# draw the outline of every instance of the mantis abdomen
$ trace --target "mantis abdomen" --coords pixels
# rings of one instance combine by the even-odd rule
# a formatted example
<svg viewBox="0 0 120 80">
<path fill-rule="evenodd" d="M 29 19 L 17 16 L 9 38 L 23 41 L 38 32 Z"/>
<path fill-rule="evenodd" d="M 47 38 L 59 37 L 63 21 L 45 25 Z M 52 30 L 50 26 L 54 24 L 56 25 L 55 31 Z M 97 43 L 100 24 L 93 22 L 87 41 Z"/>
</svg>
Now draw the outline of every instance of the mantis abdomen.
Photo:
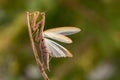
<svg viewBox="0 0 120 80">
<path fill-rule="evenodd" d="M 45 43 L 43 35 L 42 36 L 43 33 L 41 31 L 40 36 L 40 49 L 42 56 L 44 64 L 49 71 L 49 51 L 48 51 L 46 46 Z"/>
</svg>

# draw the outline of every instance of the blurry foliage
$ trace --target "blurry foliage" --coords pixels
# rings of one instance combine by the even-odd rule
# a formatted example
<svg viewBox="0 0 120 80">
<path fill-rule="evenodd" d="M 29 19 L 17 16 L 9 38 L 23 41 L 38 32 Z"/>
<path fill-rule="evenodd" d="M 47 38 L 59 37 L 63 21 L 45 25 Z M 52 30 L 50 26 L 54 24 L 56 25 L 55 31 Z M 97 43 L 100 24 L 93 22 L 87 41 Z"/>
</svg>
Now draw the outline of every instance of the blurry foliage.
<svg viewBox="0 0 120 80">
<path fill-rule="evenodd" d="M 15 0 L 0 0 L 0 80 L 42 80 L 41 75 L 37 78 L 33 77 L 32 79 L 26 70 L 27 71 L 28 71 L 27 67 L 31 68 L 28 70 L 35 70 L 30 67 L 30 65 L 38 66 L 37 65 L 35 61 L 29 38 L 26 22 L 26 11 L 30 11 L 30 12 L 38 10 L 39 11 L 45 11 L 46 13 L 46 20 L 45 29 L 62 26 L 69 26 L 69 25 L 78 27 L 82 29 L 80 33 L 70 36 L 73 40 L 73 44 L 62 44 L 72 52 L 74 56 L 73 58 L 58 58 L 60 59 L 53 58 L 51 59 L 50 64 L 51 71 L 47 72 L 51 80 L 97 80 L 95 79 L 101 80 L 120 80 L 120 4 L 119 6 L 120 2 L 119 0 L 19 0 L 21 1 Z M 98 70 L 95 72 L 96 69 L 101 69 L 99 67 L 100 62 L 101 63 L 105 63 L 110 65 L 108 66 L 113 66 L 113 67 L 108 73 L 112 71 L 114 72 L 106 78 L 107 74 L 103 76 L 99 75 L 103 73 Z M 93 73 L 97 74 L 96 78 L 92 75 L 91 74 Z M 38 73 L 34 71 L 34 75 Z M 104 70 L 104 66 L 103 64 L 103 68 Z"/>
</svg>

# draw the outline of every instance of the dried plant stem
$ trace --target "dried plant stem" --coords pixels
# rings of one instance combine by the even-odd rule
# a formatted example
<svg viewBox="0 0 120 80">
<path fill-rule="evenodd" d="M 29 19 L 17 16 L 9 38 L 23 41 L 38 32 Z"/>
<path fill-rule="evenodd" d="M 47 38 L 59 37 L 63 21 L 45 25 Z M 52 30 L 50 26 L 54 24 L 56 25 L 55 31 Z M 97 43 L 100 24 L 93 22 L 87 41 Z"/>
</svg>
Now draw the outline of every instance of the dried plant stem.
<svg viewBox="0 0 120 80">
<path fill-rule="evenodd" d="M 39 57 L 35 44 L 33 38 L 31 28 L 29 21 L 29 12 L 27 12 L 27 22 L 29 34 L 32 47 L 36 61 L 39 68 L 44 79 L 45 80 L 49 80 L 49 79 L 46 73 L 40 60 Z"/>
</svg>

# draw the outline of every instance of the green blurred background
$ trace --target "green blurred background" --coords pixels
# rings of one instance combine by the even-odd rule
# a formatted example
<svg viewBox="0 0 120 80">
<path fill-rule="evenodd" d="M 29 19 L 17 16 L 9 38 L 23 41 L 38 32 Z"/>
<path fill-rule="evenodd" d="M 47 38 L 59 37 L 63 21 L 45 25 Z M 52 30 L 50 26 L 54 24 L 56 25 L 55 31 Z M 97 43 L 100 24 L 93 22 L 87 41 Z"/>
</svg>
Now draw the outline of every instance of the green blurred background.
<svg viewBox="0 0 120 80">
<path fill-rule="evenodd" d="M 52 58 L 50 62 L 50 67 L 51 71 L 50 72 L 46 71 L 48 75 L 51 80 L 120 80 L 120 0 L 0 0 L 0 80 L 43 80 L 43 79 L 38 69 L 33 53 L 31 46 L 27 28 L 26 19 L 26 12 L 28 11 L 32 12 L 37 10 L 40 11 L 45 11 L 46 13 L 46 20 L 45 29 L 56 27 L 67 26 L 75 26 L 81 28 L 81 32 L 70 36 L 71 39 L 72 37 L 73 43 L 71 44 L 67 44 L 59 43 L 64 46 L 69 50 L 71 51 L 74 56 L 73 58 Z"/>
</svg>

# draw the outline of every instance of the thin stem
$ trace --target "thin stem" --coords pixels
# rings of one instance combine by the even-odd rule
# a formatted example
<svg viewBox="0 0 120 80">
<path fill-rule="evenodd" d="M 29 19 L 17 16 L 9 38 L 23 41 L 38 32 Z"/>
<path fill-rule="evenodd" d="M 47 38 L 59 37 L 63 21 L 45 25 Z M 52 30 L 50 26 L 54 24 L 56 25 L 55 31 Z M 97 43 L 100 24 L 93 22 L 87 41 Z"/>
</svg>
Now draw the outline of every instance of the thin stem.
<svg viewBox="0 0 120 80">
<path fill-rule="evenodd" d="M 45 13 L 43 11 L 41 14 L 42 18 L 41 25 L 41 32 L 43 32 L 45 24 Z"/>
<path fill-rule="evenodd" d="M 31 27 L 29 21 L 29 12 L 27 12 L 27 22 L 29 34 L 32 47 L 36 61 L 39 68 L 44 79 L 45 80 L 49 80 L 49 79 L 46 73 L 40 60 L 39 57 L 35 44 L 33 39 L 32 34 Z"/>
</svg>

